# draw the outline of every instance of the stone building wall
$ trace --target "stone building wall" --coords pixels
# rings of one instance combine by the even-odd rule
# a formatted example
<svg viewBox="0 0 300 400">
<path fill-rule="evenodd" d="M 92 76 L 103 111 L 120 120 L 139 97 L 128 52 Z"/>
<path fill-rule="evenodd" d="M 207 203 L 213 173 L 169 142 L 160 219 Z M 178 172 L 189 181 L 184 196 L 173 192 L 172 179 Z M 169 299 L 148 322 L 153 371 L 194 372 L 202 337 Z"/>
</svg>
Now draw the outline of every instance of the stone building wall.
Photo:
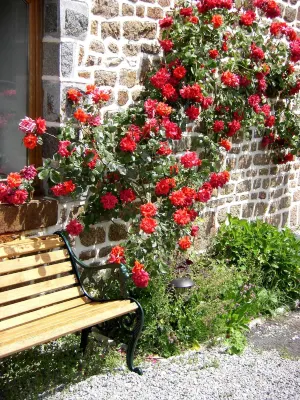
<svg viewBox="0 0 300 400">
<path fill-rule="evenodd" d="M 86 84 L 95 83 L 112 91 L 112 99 L 105 110 L 113 110 L 125 108 L 136 99 L 142 87 L 141 82 L 145 68 L 161 53 L 156 40 L 159 34 L 158 22 L 174 4 L 173 0 L 45 0 L 45 16 L 43 45 L 44 49 L 43 76 L 44 100 L 44 113 L 50 133 L 57 134 L 64 108 L 66 90 L 72 86 L 84 88 Z M 209 241 L 209 236 L 215 232 L 221 222 L 225 220 L 227 213 L 243 218 L 253 219 L 261 218 L 279 227 L 288 226 L 296 230 L 300 224 L 300 162 L 295 162 L 287 165 L 275 166 L 271 164 L 268 154 L 260 147 L 260 140 L 254 133 L 251 142 L 238 137 L 234 139 L 234 145 L 226 160 L 227 165 L 231 170 L 231 181 L 213 197 L 203 210 L 201 235 L 198 248 L 203 250 Z M 108 221 L 93 228 L 75 241 L 76 252 L 84 259 L 92 262 L 107 255 L 111 247 L 126 238 L 126 228 L 122 221 Z M 68 218 L 74 218 L 83 202 L 59 203 L 57 213 L 57 224 L 43 228 L 31 229 L 28 234 L 48 234 L 66 225 Z M 283 18 L 296 29 L 300 30 L 300 3 L 295 0 L 280 0 Z M 57 141 L 48 137 L 43 147 L 43 157 L 50 157 L 56 149 Z"/>
</svg>

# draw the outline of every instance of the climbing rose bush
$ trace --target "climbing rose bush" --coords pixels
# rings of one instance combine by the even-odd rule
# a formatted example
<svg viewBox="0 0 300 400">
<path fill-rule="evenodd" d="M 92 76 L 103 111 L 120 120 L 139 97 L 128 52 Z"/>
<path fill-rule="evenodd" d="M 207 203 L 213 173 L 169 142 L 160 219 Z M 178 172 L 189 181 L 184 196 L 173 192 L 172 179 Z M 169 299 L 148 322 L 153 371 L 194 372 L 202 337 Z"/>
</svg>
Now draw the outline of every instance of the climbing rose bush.
<svg viewBox="0 0 300 400">
<path fill-rule="evenodd" d="M 145 87 L 140 100 L 123 112 L 102 120 L 100 109 L 110 98 L 109 92 L 90 84 L 85 91 L 72 88 L 67 92 L 68 111 L 65 123 L 59 136 L 58 150 L 54 157 L 56 167 L 51 160 L 46 160 L 39 173 L 40 179 L 48 179 L 52 195 L 77 197 L 87 193 L 85 210 L 77 220 L 72 220 L 66 228 L 70 235 L 76 236 L 86 227 L 99 222 L 104 216 L 108 219 L 121 219 L 128 222 L 128 239 L 125 244 L 114 246 L 108 258 L 109 262 L 126 264 L 132 268 L 132 280 L 138 288 L 146 287 L 152 275 L 166 272 L 174 266 L 173 256 L 189 252 L 199 232 L 199 214 L 212 195 L 230 180 L 230 172 L 220 170 L 221 160 L 226 152 L 231 150 L 232 137 L 249 131 L 249 127 L 256 127 L 263 137 L 262 145 L 272 149 L 275 158 L 279 163 L 292 161 L 299 148 L 299 121 L 293 111 L 293 102 L 300 89 L 300 82 L 295 72 L 295 65 L 300 59 L 299 39 L 295 31 L 279 19 L 280 9 L 275 1 L 255 0 L 250 8 L 236 8 L 232 0 L 209 0 L 196 3 L 183 3 L 177 6 L 172 15 L 161 20 L 162 38 L 159 42 L 164 54 L 161 65 L 150 71 L 144 82 Z M 31 147 L 41 142 L 45 131 L 43 123 L 25 118 L 19 126 Z M 184 148 L 186 132 L 193 131 L 193 142 Z"/>
</svg>

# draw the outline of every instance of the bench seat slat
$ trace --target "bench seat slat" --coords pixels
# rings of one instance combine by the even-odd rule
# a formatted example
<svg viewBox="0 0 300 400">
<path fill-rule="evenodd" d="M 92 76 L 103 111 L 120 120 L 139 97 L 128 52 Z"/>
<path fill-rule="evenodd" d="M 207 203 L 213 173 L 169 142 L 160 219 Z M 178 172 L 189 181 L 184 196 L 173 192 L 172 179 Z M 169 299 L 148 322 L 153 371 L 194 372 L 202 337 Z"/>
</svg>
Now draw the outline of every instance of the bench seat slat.
<svg viewBox="0 0 300 400">
<path fill-rule="evenodd" d="M 66 261 L 68 262 L 63 262 L 58 264 L 54 264 L 47 266 L 42 266 L 28 271 L 19 272 L 7 275 L 1 277 L 0 282 L 0 288 L 3 288 L 32 281 L 34 280 L 46 278 L 57 275 L 63 273 L 72 271 L 72 265 L 70 261 Z"/>
<path fill-rule="evenodd" d="M 57 262 L 69 259 L 69 254 L 67 250 L 63 249 L 64 250 L 50 251 L 52 252 L 41 253 L 29 256 L 14 259 L 10 260 L 5 260 L 0 263 L 0 276 L 7 273 L 11 273 L 22 270 L 29 269 L 49 263 Z"/>
<path fill-rule="evenodd" d="M 31 347 L 35 345 L 45 343 L 60 337 L 111 319 L 137 310 L 137 305 L 125 300 L 108 303 L 92 303 L 45 318 L 37 325 L 36 321 L 2 332 L 0 343 L 0 358 Z M 23 331 L 27 324 L 26 333 Z M 23 332 L 22 336 L 16 336 Z M 63 324 L 60 317 L 63 317 Z M 6 332 L 6 337 L 2 334 Z M 80 313 L 77 312 L 81 309 Z"/>
<path fill-rule="evenodd" d="M 69 286 L 78 282 L 75 275 L 73 274 L 64 277 L 53 279 L 46 281 L 21 287 L 16 289 L 8 290 L 0 293 L 0 304 L 6 303 L 12 301 L 24 298 L 41 293 L 67 286 Z"/>
<path fill-rule="evenodd" d="M 44 251 L 64 246 L 64 243 L 62 239 L 56 235 L 51 236 L 36 238 L 30 238 L 22 240 L 18 240 L 2 244 L 0 248 L 0 258 L 9 258 L 19 256 L 36 252 L 40 251 Z"/>
<path fill-rule="evenodd" d="M 0 320 L 6 318 L 14 316 L 25 312 L 29 312 L 36 309 L 58 303 L 62 301 L 79 297 L 83 295 L 81 288 L 79 286 L 66 289 L 60 290 L 53 293 L 47 294 L 37 297 L 12 304 L 0 307 Z"/>
<path fill-rule="evenodd" d="M 65 301 L 61 303 L 56 304 L 46 307 L 30 312 L 11 318 L 5 320 L 0 323 L 0 332 L 20 325 L 26 324 L 33 321 L 67 310 L 71 309 L 90 302 L 90 300 L 86 297 L 79 297 L 72 300 Z"/>
</svg>

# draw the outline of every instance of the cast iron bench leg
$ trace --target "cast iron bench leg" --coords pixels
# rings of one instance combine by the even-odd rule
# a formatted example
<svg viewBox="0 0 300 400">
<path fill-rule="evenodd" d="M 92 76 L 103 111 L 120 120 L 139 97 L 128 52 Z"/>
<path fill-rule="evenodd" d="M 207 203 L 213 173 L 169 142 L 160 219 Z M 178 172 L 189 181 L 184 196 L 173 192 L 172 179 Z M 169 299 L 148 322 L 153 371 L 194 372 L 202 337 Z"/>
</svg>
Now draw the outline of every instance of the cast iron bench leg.
<svg viewBox="0 0 300 400">
<path fill-rule="evenodd" d="M 134 353 L 136 348 L 137 342 L 141 334 L 142 328 L 143 330 L 144 320 L 144 313 L 142 308 L 138 302 L 136 301 L 137 300 L 131 299 L 135 301 L 138 307 L 136 311 L 136 322 L 134 327 L 132 331 L 132 337 L 128 345 L 126 356 L 127 365 L 129 370 L 137 373 L 140 375 L 144 374 L 143 373 L 142 369 L 138 367 L 134 367 L 133 364 Z"/>
<path fill-rule="evenodd" d="M 86 328 L 82 330 L 81 337 L 80 347 L 82 350 L 84 354 L 88 343 L 88 336 L 91 331 L 91 328 Z"/>
</svg>

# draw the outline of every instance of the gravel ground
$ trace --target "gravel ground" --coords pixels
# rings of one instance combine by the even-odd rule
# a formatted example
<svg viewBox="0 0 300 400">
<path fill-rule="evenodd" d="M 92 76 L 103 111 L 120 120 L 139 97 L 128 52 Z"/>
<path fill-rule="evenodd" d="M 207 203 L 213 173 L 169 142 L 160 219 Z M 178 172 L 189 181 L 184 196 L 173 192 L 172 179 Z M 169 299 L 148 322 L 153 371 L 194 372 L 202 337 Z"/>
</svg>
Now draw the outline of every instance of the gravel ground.
<svg viewBox="0 0 300 400">
<path fill-rule="evenodd" d="M 145 400 L 211 400 L 224 399 L 239 400 L 243 399 L 252 400 L 300 400 L 300 359 L 289 352 L 282 352 L 280 347 L 278 352 L 277 345 L 281 344 L 278 339 L 284 330 L 285 340 L 293 342 L 292 352 L 296 347 L 299 352 L 299 329 L 297 338 L 295 329 L 299 328 L 300 314 L 296 313 L 278 323 L 268 323 L 255 328 L 250 336 L 250 344 L 244 353 L 239 356 L 226 354 L 223 349 L 217 348 L 189 352 L 179 357 L 174 357 L 167 360 L 162 360 L 155 364 L 149 363 L 143 368 L 144 372 L 143 376 L 123 371 L 119 371 L 114 374 L 110 374 L 95 376 L 71 387 L 63 392 L 47 398 L 49 400 L 96 400 L 134 400 L 138 399 Z M 265 350 L 263 338 L 265 338 L 269 348 Z M 283 329 L 284 325 L 292 328 Z M 277 339 L 271 342 L 275 336 Z"/>
</svg>

